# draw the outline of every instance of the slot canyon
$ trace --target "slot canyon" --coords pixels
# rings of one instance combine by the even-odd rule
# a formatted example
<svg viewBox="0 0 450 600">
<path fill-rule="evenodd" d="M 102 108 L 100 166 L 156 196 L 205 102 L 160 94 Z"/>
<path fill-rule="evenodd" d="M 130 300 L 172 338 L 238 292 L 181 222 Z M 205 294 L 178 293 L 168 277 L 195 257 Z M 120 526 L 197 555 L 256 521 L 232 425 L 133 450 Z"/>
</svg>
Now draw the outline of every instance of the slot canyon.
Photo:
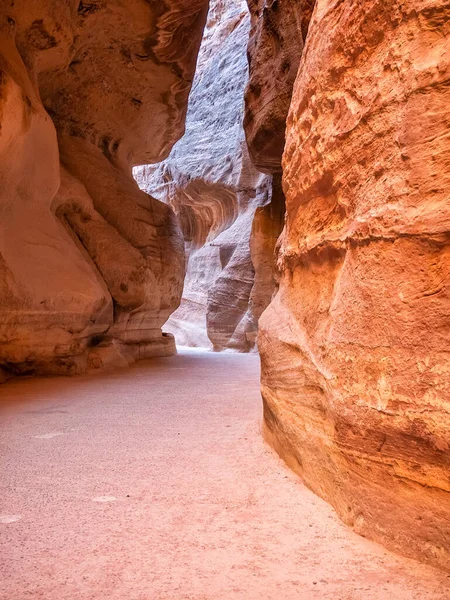
<svg viewBox="0 0 450 600">
<path fill-rule="evenodd" d="M 447 0 L 0 0 L 0 600 L 95 600 L 386 600 L 449 600 L 450 591 L 450 4 Z"/>
</svg>

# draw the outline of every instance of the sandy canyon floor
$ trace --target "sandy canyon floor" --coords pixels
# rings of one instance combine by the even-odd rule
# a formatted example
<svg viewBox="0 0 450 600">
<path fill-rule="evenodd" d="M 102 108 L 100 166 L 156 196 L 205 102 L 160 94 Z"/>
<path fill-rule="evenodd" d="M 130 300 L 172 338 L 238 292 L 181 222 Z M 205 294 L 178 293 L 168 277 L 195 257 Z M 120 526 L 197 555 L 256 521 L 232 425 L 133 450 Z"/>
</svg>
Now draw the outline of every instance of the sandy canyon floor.
<svg viewBox="0 0 450 600">
<path fill-rule="evenodd" d="M 5 600 L 43 599 L 48 600 L 332 600 L 449 600 L 450 578 L 445 573 L 397 556 L 353 533 L 339 521 L 332 509 L 303 486 L 263 441 L 260 434 L 259 360 L 256 355 L 212 354 L 185 351 L 173 358 L 153 360 L 111 374 L 78 378 L 14 380 L 0 388 L 1 433 L 0 556 L 0 599 Z"/>
</svg>

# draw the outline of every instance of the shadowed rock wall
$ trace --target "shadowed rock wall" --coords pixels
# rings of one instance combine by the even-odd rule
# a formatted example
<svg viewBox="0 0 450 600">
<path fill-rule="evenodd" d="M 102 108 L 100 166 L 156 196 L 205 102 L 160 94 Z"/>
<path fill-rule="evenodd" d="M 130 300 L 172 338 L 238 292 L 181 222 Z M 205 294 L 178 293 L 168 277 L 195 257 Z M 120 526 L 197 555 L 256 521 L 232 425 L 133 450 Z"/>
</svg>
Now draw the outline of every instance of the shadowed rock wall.
<svg viewBox="0 0 450 600">
<path fill-rule="evenodd" d="M 342 518 L 358 532 L 406 554 L 450 569 L 450 402 L 449 323 L 450 293 L 449 210 L 450 3 L 433 0 L 340 0 L 318 0 L 311 22 L 290 108 L 283 165 L 287 215 L 277 261 L 281 289 L 259 322 L 266 438 L 314 491 L 332 503 Z"/>
<path fill-rule="evenodd" d="M 136 358 L 174 351 L 173 340 L 161 334 L 161 326 L 180 301 L 184 267 L 182 237 L 170 208 L 139 190 L 132 177 L 130 168 L 136 163 L 161 161 L 183 133 L 187 102 L 208 5 L 206 0 L 167 0 L 153 4 L 144 0 L 36 1 L 3 2 L 0 8 L 0 368 L 1 378 L 18 372 L 75 373 L 110 362 L 124 364 Z"/>
<path fill-rule="evenodd" d="M 285 128 L 294 85 L 315 0 L 247 0 L 251 18 L 251 28 L 248 47 L 249 80 L 245 95 L 245 110 L 244 127 L 249 150 L 254 165 L 264 173 L 282 173 L 281 160 L 285 143 Z"/>
</svg>

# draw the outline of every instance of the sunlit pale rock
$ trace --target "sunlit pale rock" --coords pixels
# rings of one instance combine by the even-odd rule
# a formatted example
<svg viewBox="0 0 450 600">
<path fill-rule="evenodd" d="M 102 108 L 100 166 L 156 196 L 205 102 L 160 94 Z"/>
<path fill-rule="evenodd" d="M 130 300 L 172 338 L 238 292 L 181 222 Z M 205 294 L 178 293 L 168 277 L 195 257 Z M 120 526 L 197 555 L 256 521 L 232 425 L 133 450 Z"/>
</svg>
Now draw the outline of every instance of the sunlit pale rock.
<svg viewBox="0 0 450 600">
<path fill-rule="evenodd" d="M 169 204 L 178 216 L 185 239 L 188 262 L 185 286 L 181 305 L 164 328 L 174 333 L 179 344 L 212 348 L 219 350 L 227 348 L 245 351 L 255 348 L 258 317 L 273 295 L 274 285 L 272 274 L 274 245 L 282 226 L 282 217 L 259 211 L 270 202 L 272 194 L 271 177 L 263 175 L 252 165 L 246 145 L 242 124 L 244 112 L 243 97 L 248 75 L 246 53 L 250 21 L 245 0 L 217 1 L 212 2 L 189 105 L 185 136 L 174 148 L 169 158 L 158 166 L 147 166 L 136 169 L 135 174 L 141 187 Z M 251 240 L 254 226 L 259 238 L 254 244 Z M 254 225 L 255 211 L 258 216 L 258 225 Z"/>
</svg>

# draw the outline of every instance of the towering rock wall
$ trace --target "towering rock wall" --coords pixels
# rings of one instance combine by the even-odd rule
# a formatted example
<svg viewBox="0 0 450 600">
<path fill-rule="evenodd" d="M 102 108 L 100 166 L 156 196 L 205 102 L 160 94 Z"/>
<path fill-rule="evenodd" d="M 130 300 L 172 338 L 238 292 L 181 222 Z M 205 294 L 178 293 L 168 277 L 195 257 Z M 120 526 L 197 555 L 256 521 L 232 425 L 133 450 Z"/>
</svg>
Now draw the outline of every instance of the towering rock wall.
<svg viewBox="0 0 450 600">
<path fill-rule="evenodd" d="M 243 113 L 244 91 L 248 78 L 246 54 L 250 22 L 247 6 L 244 0 L 212 0 L 211 7 L 189 105 L 185 136 L 177 143 L 168 159 L 159 165 L 137 168 L 135 175 L 141 187 L 170 205 L 178 216 L 184 236 L 188 262 L 185 287 L 181 306 L 171 317 L 165 329 L 174 333 L 179 344 L 208 347 L 218 350 L 229 348 L 245 351 L 255 347 L 257 320 L 273 295 L 273 248 L 282 227 L 284 212 L 269 205 L 272 195 L 271 178 L 258 172 L 250 161 L 243 131 Z"/>
<path fill-rule="evenodd" d="M 173 351 L 172 339 L 161 334 L 161 326 L 180 301 L 184 267 L 182 238 L 170 208 L 140 191 L 131 176 L 131 165 L 162 160 L 183 132 L 188 97 L 207 10 L 207 0 L 168 0 L 152 3 L 142 0 L 34 0 L 1 3 L 0 13 L 0 378 L 15 373 L 41 372 L 74 373 L 103 364 L 108 357 L 123 364 L 138 357 Z"/>
<path fill-rule="evenodd" d="M 245 112 L 244 125 L 248 146 L 253 163 L 260 170 L 267 173 L 278 174 L 282 172 L 281 161 L 285 143 L 285 135 L 286 121 L 291 101 L 293 88 L 300 62 L 315 0 L 247 0 L 251 18 L 251 27 L 248 48 L 249 80 L 245 95 Z"/>
<path fill-rule="evenodd" d="M 449 244 L 450 124 L 450 3 L 434 0 L 317 0 L 297 78 L 287 125 L 287 143 L 283 161 L 287 216 L 277 261 L 280 283 L 278 294 L 259 322 L 266 437 L 313 490 L 333 504 L 343 519 L 360 533 L 401 552 L 444 567 L 450 568 L 450 364 L 449 360 L 450 258 Z"/>
</svg>

